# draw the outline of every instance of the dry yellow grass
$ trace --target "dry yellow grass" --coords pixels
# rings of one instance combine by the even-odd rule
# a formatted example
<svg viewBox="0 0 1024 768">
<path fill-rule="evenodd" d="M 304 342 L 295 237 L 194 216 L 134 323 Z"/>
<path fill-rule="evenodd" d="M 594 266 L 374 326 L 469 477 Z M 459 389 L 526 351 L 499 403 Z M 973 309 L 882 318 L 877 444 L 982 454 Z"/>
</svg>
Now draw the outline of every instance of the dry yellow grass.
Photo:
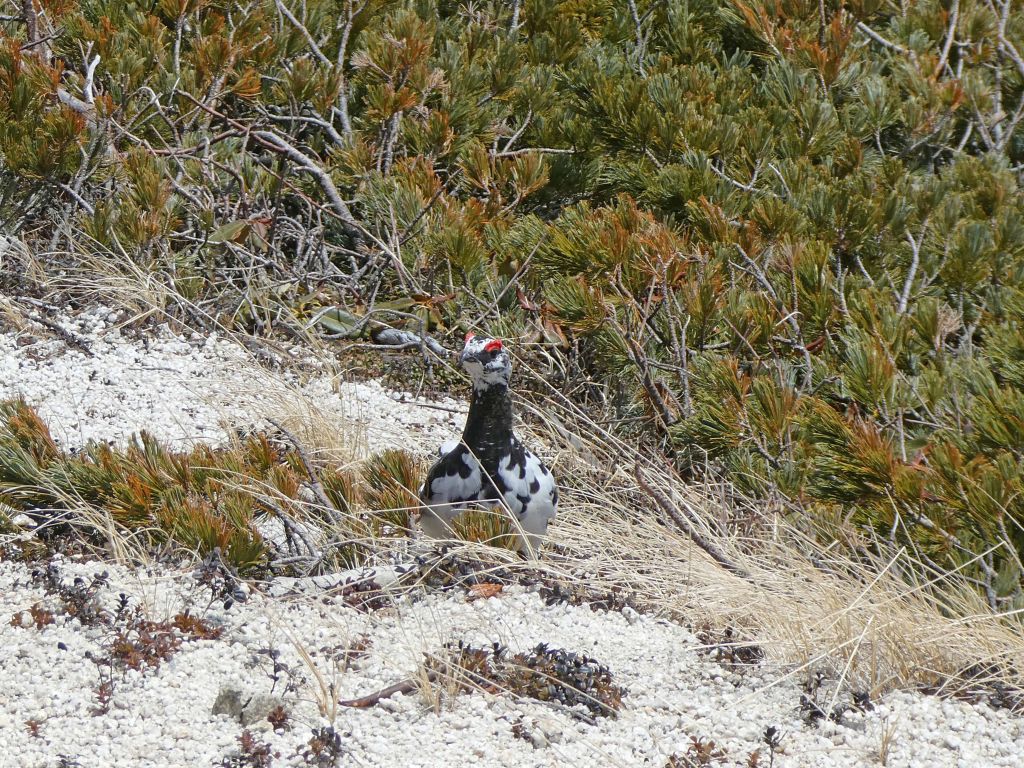
<svg viewBox="0 0 1024 768">
<path fill-rule="evenodd" d="M 1019 615 L 993 613 L 979 591 L 956 572 L 934 572 L 905 549 L 880 556 L 861 555 L 856 559 L 836 544 L 822 545 L 779 514 L 746 503 L 760 520 L 753 536 L 729 531 L 721 522 L 738 516 L 723 507 L 721 488 L 688 484 L 670 473 L 657 471 L 658 460 L 612 435 L 553 392 L 548 403 L 534 411 L 540 422 L 536 436 L 554 446 L 554 467 L 564 487 L 558 520 L 549 533 L 565 553 L 559 569 L 587 574 L 594 588 L 634 591 L 648 607 L 698 623 L 734 627 L 763 648 L 769 660 L 788 667 L 791 674 L 824 667 L 852 686 L 876 693 L 895 688 L 937 684 L 948 693 L 983 681 L 961 677 L 965 669 L 984 667 L 993 679 L 1024 686 L 1024 635 Z M 637 464 L 645 481 L 744 575 L 737 575 L 720 566 L 662 512 L 634 477 Z"/>
</svg>

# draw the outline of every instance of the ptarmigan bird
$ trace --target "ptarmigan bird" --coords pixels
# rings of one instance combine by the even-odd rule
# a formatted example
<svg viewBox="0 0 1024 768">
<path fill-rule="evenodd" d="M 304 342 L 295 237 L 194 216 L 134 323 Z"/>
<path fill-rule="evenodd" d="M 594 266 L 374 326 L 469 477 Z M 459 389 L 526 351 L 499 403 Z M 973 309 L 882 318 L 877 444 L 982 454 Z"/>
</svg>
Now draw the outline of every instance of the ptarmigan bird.
<svg viewBox="0 0 1024 768">
<path fill-rule="evenodd" d="M 468 334 L 459 362 L 472 378 L 473 391 L 466 423 L 461 441 L 443 444 L 440 457 L 430 470 L 419 492 L 421 506 L 419 522 L 424 533 L 435 538 L 452 538 L 451 521 L 467 507 L 503 508 L 515 518 L 514 530 L 520 534 L 519 550 L 525 554 L 537 553 L 550 520 L 556 515 L 558 491 L 553 474 L 533 453 L 526 449 L 514 434 L 512 403 L 509 388 L 511 361 L 500 340 Z"/>
</svg>

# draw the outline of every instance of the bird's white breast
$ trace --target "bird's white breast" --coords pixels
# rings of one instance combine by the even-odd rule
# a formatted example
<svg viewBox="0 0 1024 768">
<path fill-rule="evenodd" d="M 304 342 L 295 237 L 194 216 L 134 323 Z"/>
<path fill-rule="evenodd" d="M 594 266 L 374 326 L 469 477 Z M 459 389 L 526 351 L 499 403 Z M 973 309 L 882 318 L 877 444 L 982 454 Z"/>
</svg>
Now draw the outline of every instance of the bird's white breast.
<svg viewBox="0 0 1024 768">
<path fill-rule="evenodd" d="M 550 521 L 556 515 L 558 492 L 554 476 L 533 453 L 524 450 L 516 443 L 513 450 L 523 451 L 519 454 L 511 453 L 499 460 L 494 484 L 500 489 L 500 498 L 488 497 L 494 490 L 476 457 L 466 450 L 458 459 L 465 467 L 454 464 L 444 473 L 432 478 L 428 487 L 420 490 L 425 509 L 420 518 L 421 527 L 427 535 L 443 539 L 451 535 L 450 525 L 457 514 L 469 507 L 476 506 L 487 508 L 506 507 L 515 522 L 514 528 L 522 535 L 521 550 L 538 551 Z M 457 458 L 451 455 L 449 461 Z M 452 451 L 444 451 L 445 456 Z"/>
<path fill-rule="evenodd" d="M 452 503 L 475 498 L 482 488 L 482 477 L 481 468 L 477 460 L 468 451 L 462 455 L 462 460 L 470 470 L 468 476 L 464 477 L 457 473 L 453 474 L 444 474 L 434 478 L 430 485 L 428 500 L 429 506 L 438 514 L 449 520 L 453 515 L 452 507 L 444 507 Z"/>
<path fill-rule="evenodd" d="M 557 504 L 557 489 L 553 475 L 533 453 L 525 451 L 525 472 L 512 465 L 510 457 L 502 461 L 497 470 L 506 489 L 503 498 L 507 507 L 515 516 L 526 532 L 544 535 L 549 522 L 555 515 Z"/>
</svg>

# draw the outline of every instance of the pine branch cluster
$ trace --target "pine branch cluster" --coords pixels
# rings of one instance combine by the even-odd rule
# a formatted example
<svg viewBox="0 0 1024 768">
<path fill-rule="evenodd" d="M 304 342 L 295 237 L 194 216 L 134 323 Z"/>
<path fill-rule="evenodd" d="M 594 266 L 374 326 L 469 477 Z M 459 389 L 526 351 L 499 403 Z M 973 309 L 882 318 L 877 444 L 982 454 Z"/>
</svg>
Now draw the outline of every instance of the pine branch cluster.
<svg viewBox="0 0 1024 768">
<path fill-rule="evenodd" d="M 911 546 L 942 569 L 969 563 L 994 605 L 1022 607 L 1024 491 L 1024 195 L 1024 25 L 1010 0 L 797 3 L 786 0 L 638 0 L 635 11 L 598 0 L 529 0 L 520 4 L 361 0 L 141 2 L 43 0 L 36 18 L 0 22 L 0 228 L 70 267 L 102 261 L 113 272 L 150 276 L 207 318 L 258 333 L 313 324 L 329 308 L 441 335 L 479 325 L 571 356 L 613 413 L 665 449 L 682 472 L 727 477 L 748 493 L 782 496 L 823 533 L 860 546 Z"/>
</svg>

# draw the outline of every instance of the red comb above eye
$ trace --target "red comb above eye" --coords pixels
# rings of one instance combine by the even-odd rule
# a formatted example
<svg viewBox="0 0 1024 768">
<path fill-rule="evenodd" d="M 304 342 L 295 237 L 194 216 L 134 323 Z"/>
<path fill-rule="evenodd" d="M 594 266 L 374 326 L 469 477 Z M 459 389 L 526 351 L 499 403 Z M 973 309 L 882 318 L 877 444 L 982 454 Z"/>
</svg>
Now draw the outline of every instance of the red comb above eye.
<svg viewBox="0 0 1024 768">
<path fill-rule="evenodd" d="M 484 349 L 489 352 L 493 352 L 498 351 L 502 349 L 502 342 L 499 340 L 494 340 L 485 345 Z"/>
<path fill-rule="evenodd" d="M 468 343 L 471 339 L 475 337 L 475 333 L 471 332 L 467 332 L 464 338 L 464 343 Z"/>
</svg>

